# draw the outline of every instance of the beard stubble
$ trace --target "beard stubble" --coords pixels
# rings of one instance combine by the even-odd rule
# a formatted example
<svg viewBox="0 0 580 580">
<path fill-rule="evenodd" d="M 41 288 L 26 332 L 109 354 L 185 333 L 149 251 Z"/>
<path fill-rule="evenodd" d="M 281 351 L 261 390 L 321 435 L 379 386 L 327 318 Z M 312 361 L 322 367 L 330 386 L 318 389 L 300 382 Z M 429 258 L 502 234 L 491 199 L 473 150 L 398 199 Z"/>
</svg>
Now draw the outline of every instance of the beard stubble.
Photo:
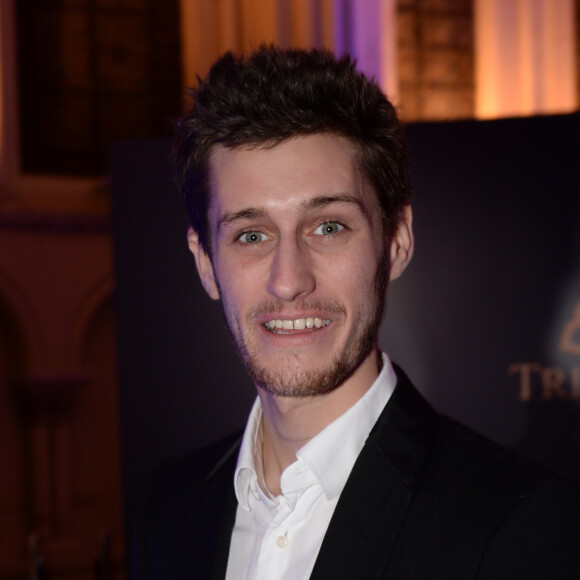
<svg viewBox="0 0 580 580">
<path fill-rule="evenodd" d="M 363 304 L 363 308 L 357 314 L 361 324 L 352 340 L 326 364 L 315 370 L 300 369 L 300 354 L 292 351 L 281 353 L 280 360 L 280 368 L 285 370 L 267 368 L 260 364 L 258 352 L 251 340 L 244 340 L 241 330 L 234 332 L 234 324 L 227 312 L 226 307 L 222 299 L 222 313 L 228 334 L 251 378 L 257 387 L 275 396 L 304 398 L 325 394 L 335 389 L 353 374 L 370 352 L 376 348 L 379 328 L 382 320 L 385 306 L 389 267 L 385 252 L 383 252 L 377 266 L 377 271 L 369 292 L 369 304 Z M 299 306 L 305 310 L 312 309 L 332 313 L 343 319 L 347 316 L 345 307 L 338 301 L 318 300 L 303 300 Z M 257 314 L 269 312 L 281 312 L 284 304 L 277 300 L 273 300 L 256 308 L 246 316 L 246 324 L 250 327 Z"/>
</svg>

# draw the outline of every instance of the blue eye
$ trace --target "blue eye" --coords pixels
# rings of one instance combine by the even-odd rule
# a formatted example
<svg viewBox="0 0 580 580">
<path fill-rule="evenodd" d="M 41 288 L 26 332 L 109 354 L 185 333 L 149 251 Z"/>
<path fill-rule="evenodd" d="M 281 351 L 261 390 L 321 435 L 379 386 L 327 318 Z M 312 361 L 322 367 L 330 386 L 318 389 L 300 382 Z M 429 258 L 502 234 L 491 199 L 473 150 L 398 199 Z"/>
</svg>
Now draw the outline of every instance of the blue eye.
<svg viewBox="0 0 580 580">
<path fill-rule="evenodd" d="M 344 226 L 336 222 L 325 222 L 316 228 L 314 232 L 315 234 L 322 235 L 326 236 L 335 234 L 344 229 Z"/>
<path fill-rule="evenodd" d="M 266 235 L 261 232 L 257 231 L 251 231 L 243 233 L 238 239 L 241 243 L 248 244 L 256 244 L 265 241 L 269 239 Z"/>
</svg>

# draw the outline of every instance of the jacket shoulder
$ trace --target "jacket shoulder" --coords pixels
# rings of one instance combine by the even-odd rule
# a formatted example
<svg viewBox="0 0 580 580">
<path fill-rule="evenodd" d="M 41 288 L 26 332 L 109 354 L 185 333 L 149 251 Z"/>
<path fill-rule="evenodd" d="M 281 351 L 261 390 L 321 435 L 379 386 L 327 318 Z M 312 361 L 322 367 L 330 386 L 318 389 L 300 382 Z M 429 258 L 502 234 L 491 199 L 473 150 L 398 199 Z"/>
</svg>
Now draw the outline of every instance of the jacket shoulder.
<svg viewBox="0 0 580 580">
<path fill-rule="evenodd" d="M 402 546 L 420 543 L 425 547 L 422 562 L 429 566 L 418 573 L 429 571 L 430 577 L 524 578 L 528 579 L 580 577 L 580 490 L 520 456 L 444 416 L 440 416 L 438 433 L 421 482 L 410 505 L 407 523 L 400 538 Z M 453 561 L 445 561 L 440 557 L 441 551 L 453 553 Z"/>
<path fill-rule="evenodd" d="M 203 548 L 206 543 L 217 541 L 220 524 L 232 502 L 233 488 L 233 478 L 241 434 L 237 433 L 196 451 L 167 461 L 156 472 L 147 485 L 142 503 L 135 522 L 132 570 L 132 578 L 177 578 L 186 577 L 188 568 L 196 558 L 199 563 L 202 559 L 193 557 L 196 551 L 204 552 Z"/>
<path fill-rule="evenodd" d="M 235 433 L 206 446 L 181 456 L 171 458 L 161 465 L 153 475 L 146 491 L 146 496 L 167 493 L 173 494 L 182 490 L 187 490 L 187 495 L 191 495 L 192 490 L 204 488 L 211 479 L 231 460 L 235 462 L 242 433 Z"/>
<path fill-rule="evenodd" d="M 403 372 L 397 369 L 399 381 L 374 438 L 374 443 L 382 452 L 390 469 L 404 485 L 406 492 L 405 515 L 389 562 L 389 571 L 392 578 L 492 578 L 529 579 L 552 578 L 580 578 L 580 489 L 451 419 L 435 412 L 414 388 Z"/>
</svg>

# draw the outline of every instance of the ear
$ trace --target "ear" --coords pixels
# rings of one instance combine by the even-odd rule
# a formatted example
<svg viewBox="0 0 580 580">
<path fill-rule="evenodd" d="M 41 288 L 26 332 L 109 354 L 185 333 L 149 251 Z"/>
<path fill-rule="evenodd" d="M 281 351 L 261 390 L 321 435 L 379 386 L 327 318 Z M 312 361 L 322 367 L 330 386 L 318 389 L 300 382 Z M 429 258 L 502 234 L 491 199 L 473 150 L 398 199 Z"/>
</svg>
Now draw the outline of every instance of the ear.
<svg viewBox="0 0 580 580">
<path fill-rule="evenodd" d="M 187 233 L 188 245 L 190 250 L 194 257 L 198 273 L 203 286 L 210 297 L 215 300 L 219 300 L 220 296 L 215 274 L 211 260 L 203 248 L 199 240 L 198 234 L 190 227 Z"/>
<path fill-rule="evenodd" d="M 389 280 L 394 280 L 402 274 L 411 260 L 414 248 L 414 239 L 412 227 L 412 213 L 411 206 L 408 204 L 402 209 L 396 231 L 393 235 L 390 244 L 390 273 Z"/>
</svg>

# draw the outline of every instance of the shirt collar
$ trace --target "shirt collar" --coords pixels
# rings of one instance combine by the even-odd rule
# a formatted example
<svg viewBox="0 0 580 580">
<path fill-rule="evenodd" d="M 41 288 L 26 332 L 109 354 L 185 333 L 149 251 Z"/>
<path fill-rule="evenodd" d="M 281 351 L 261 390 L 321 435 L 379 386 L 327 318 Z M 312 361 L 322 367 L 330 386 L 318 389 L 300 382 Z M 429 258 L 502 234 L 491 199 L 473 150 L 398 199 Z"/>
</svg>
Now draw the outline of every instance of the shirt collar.
<svg viewBox="0 0 580 580">
<path fill-rule="evenodd" d="M 350 408 L 297 451 L 297 456 L 302 459 L 314 474 L 322 487 L 327 499 L 333 499 L 341 493 L 370 432 L 388 401 L 396 385 L 396 375 L 389 358 L 386 353 L 382 353 L 383 367 L 378 377 L 368 391 Z"/>
<path fill-rule="evenodd" d="M 297 460 L 304 463 L 313 474 L 329 500 L 339 496 L 371 430 L 389 399 L 396 385 L 396 375 L 387 353 L 382 353 L 383 366 L 379 375 L 373 384 L 361 398 L 342 415 L 335 420 L 297 451 Z M 261 402 L 258 397 L 252 408 L 244 434 L 234 477 L 234 486 L 237 499 L 243 509 L 249 510 L 249 493 L 259 494 L 264 502 L 266 498 L 259 488 L 257 473 L 263 473 L 262 460 L 262 443 L 263 439 Z"/>
<path fill-rule="evenodd" d="M 234 486 L 237 499 L 244 510 L 249 510 L 249 495 L 252 491 L 256 492 L 259 488 L 257 481 L 257 469 L 263 473 L 262 458 L 262 444 L 263 440 L 262 417 L 262 407 L 259 397 L 257 397 L 252 407 L 244 433 L 234 476 Z"/>
</svg>

